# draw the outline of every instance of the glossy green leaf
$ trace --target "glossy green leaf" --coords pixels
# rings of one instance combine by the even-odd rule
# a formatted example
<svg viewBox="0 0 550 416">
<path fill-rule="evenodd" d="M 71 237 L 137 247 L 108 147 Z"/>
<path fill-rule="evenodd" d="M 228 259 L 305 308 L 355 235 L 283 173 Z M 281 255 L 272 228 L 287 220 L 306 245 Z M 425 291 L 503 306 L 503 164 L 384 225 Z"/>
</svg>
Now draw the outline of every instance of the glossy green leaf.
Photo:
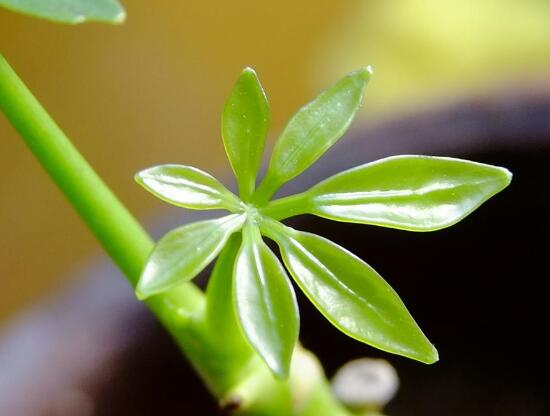
<svg viewBox="0 0 550 416">
<path fill-rule="evenodd" d="M 383 350 L 411 358 L 426 363 L 432 363 L 438 360 L 437 351 L 421 331 L 396 293 L 382 277 L 365 262 L 331 241 L 313 234 L 296 231 L 271 221 L 266 233 L 278 243 L 286 266 L 289 271 L 306 295 L 325 317 L 340 330 L 353 338 Z"/>
<path fill-rule="evenodd" d="M 236 306 L 243 331 L 251 344 L 276 376 L 280 378 L 288 378 L 292 354 L 298 338 L 299 326 L 299 314 L 294 291 L 282 265 L 274 254 L 263 241 L 256 226 L 248 222 L 244 227 L 242 245 L 236 260 L 234 274 L 234 294 Z"/>
<path fill-rule="evenodd" d="M 236 211 L 242 208 L 242 204 L 238 198 L 221 184 L 217 179 L 202 171 L 193 167 L 181 165 L 168 164 L 153 167 L 141 171 L 135 176 L 135 180 L 147 190 L 163 200 L 177 206 L 192 209 L 227 209 L 231 211 Z"/>
<path fill-rule="evenodd" d="M 0 7 L 4 7 L 10 10 L 58 22 L 75 24 L 90 21 L 95 21 L 113 23 L 121 23 L 126 17 L 124 9 L 117 0 L 0 0 Z"/>
<path fill-rule="evenodd" d="M 143 299 L 155 294 L 162 292 L 192 279 L 210 263 L 218 254 L 225 244 L 230 235 L 241 227 L 245 216 L 234 214 L 217 219 L 196 222 L 174 229 L 161 238 L 154 248 L 146 264 L 139 281 L 136 291 L 138 298 Z"/>
<path fill-rule="evenodd" d="M 306 194 L 306 199 L 299 202 L 306 207 L 307 212 L 330 219 L 348 222 L 371 224 L 415 231 L 431 231 L 450 226 L 459 221 L 509 184 L 511 179 L 511 173 L 504 168 L 458 159 L 423 156 L 395 156 L 360 166 L 340 173 L 311 188 Z"/>
<path fill-rule="evenodd" d="M 255 188 L 256 177 L 261 164 L 264 146 L 269 126 L 269 107 L 266 96 L 258 79 L 253 69 L 247 67 L 241 74 L 234 87 L 225 105 L 222 116 L 222 135 L 224 146 L 232 168 L 237 178 L 241 197 L 246 201 L 251 196 Z"/>
<path fill-rule="evenodd" d="M 228 339 L 236 336 L 241 339 L 239 335 L 240 330 L 237 321 L 237 317 L 235 313 L 232 293 L 233 279 L 233 274 L 235 261 L 241 245 L 241 238 L 240 233 L 234 233 L 228 240 L 218 257 L 212 272 L 209 278 L 206 292 L 207 300 L 206 318 L 210 329 L 216 332 L 216 335 L 223 339 Z"/>
<path fill-rule="evenodd" d="M 285 182 L 297 176 L 311 165 L 346 132 L 362 102 L 363 91 L 371 75 L 371 68 L 363 68 L 346 76 L 298 111 L 289 121 L 275 145 L 266 176 L 259 191 L 265 200 L 269 197 Z"/>
<path fill-rule="evenodd" d="M 229 366 L 241 367 L 235 371 L 242 369 L 242 365 L 249 360 L 253 350 L 242 333 L 233 301 L 233 276 L 235 261 L 241 245 L 241 238 L 240 233 L 234 233 L 228 240 L 225 246 L 220 253 L 208 281 L 206 293 L 206 323 L 209 335 L 214 345 L 223 345 L 223 349 L 217 352 L 216 359 L 223 361 L 219 363 L 213 362 L 214 357 L 209 358 L 210 366 L 227 370 Z"/>
</svg>

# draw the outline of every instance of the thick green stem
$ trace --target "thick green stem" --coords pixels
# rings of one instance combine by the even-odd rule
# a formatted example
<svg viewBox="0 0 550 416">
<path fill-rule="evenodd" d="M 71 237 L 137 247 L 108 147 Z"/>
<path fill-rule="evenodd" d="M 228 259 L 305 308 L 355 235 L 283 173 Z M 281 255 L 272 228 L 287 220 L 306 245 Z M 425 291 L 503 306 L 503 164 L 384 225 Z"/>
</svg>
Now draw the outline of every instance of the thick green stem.
<svg viewBox="0 0 550 416">
<path fill-rule="evenodd" d="M 64 194 L 113 260 L 125 274 L 134 288 L 136 284 L 154 243 L 147 233 L 104 183 L 39 103 L 0 54 L 0 109 L 19 133 L 35 156 Z M 299 356 L 307 356 L 317 369 L 313 379 L 304 379 L 304 371 L 297 371 L 288 381 L 280 382 L 275 380 L 264 365 L 248 347 L 244 352 L 251 357 L 238 373 L 238 381 L 232 386 L 226 386 L 229 377 L 223 371 L 233 371 L 229 365 L 224 370 L 223 363 L 227 361 L 223 339 L 206 324 L 206 300 L 201 290 L 191 283 L 187 283 L 165 294 L 153 297 L 146 303 L 167 329 L 210 388 L 225 404 L 239 407 L 239 414 L 248 415 L 347 415 L 328 389 L 320 365 L 310 352 L 302 352 Z M 315 385 L 301 401 L 304 405 L 300 409 L 294 406 L 301 384 L 313 380 Z M 312 405 L 318 411 L 304 413 L 301 409 L 310 409 Z M 299 368 L 304 360 L 296 359 Z M 240 407 L 241 402 L 245 404 L 244 408 Z"/>
<path fill-rule="evenodd" d="M 4 58 L 0 56 L 0 107 L 36 157 L 65 195 L 108 253 L 125 274 L 134 286 L 137 281 L 142 267 L 154 244 L 149 236 L 112 193 L 75 148 L 61 130 L 42 107 L 8 64 Z"/>
</svg>

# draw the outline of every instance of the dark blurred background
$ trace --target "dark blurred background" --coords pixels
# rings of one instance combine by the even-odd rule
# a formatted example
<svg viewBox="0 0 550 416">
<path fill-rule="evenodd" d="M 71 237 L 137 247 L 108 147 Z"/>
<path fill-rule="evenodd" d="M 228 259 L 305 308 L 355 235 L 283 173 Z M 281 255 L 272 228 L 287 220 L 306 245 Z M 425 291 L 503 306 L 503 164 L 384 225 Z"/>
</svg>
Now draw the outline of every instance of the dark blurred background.
<svg viewBox="0 0 550 416">
<path fill-rule="evenodd" d="M 153 164 L 174 162 L 194 165 L 225 178 L 230 177 L 219 133 L 220 110 L 239 71 L 246 65 L 256 68 L 271 101 L 273 119 L 271 142 L 291 114 L 321 89 L 350 70 L 370 63 L 376 69 L 353 132 L 316 167 L 293 186 L 297 189 L 337 169 L 398 152 L 444 154 L 504 165 L 516 174 L 512 186 L 468 220 L 451 229 L 431 234 L 417 234 L 343 225 L 339 232 L 326 222 L 302 218 L 299 226 L 330 235 L 371 263 L 395 286 L 440 351 L 442 362 L 431 368 L 384 355 L 394 363 L 405 380 L 391 414 L 445 414 L 546 415 L 548 411 L 543 334 L 548 330 L 543 281 L 549 277 L 545 267 L 548 194 L 550 131 L 550 3 L 546 0 L 416 0 L 280 1 L 275 3 L 246 1 L 174 2 L 126 1 L 128 20 L 123 26 L 89 24 L 75 27 L 57 25 L 0 10 L 0 50 L 111 187 L 140 219 L 150 225 L 180 222 L 179 214 L 138 188 L 131 180 L 135 171 Z M 21 312 L 53 295 L 87 269 L 100 262 L 100 248 L 7 123 L 0 116 L 0 228 L 2 232 L 0 263 L 0 324 L 9 322 Z M 305 344 L 312 349 L 330 334 L 332 349 L 318 351 L 332 373 L 346 359 L 379 353 L 351 341 L 313 318 L 301 328 Z M 311 315 L 307 305 L 303 305 L 305 317 Z"/>
</svg>

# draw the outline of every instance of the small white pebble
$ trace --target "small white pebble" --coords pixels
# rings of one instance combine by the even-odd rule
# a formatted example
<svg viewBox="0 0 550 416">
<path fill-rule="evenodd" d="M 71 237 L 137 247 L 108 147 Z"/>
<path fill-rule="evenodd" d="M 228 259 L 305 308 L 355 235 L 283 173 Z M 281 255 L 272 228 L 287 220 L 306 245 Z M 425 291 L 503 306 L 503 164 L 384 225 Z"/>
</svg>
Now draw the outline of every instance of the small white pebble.
<svg viewBox="0 0 550 416">
<path fill-rule="evenodd" d="M 342 403 L 352 408 L 373 408 L 382 409 L 395 395 L 399 386 L 399 379 L 396 370 L 386 360 L 378 359 L 363 358 L 348 362 L 337 371 L 332 381 L 332 386 L 336 395 Z"/>
</svg>

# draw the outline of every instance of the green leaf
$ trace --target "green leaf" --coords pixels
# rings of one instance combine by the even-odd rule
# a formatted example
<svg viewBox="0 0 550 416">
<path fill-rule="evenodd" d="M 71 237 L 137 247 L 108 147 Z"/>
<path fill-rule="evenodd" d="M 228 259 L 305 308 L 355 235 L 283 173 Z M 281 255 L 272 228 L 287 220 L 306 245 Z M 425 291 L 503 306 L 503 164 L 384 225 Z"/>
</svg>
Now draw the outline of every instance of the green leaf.
<svg viewBox="0 0 550 416">
<path fill-rule="evenodd" d="M 243 231 L 243 242 L 235 263 L 234 278 L 234 296 L 240 322 L 246 336 L 251 344 L 274 374 L 280 378 L 288 378 L 292 354 L 298 338 L 299 328 L 299 314 L 294 291 L 283 267 L 275 255 L 263 241 L 256 225 L 247 222 Z"/>
<path fill-rule="evenodd" d="M 365 262 L 331 241 L 313 234 L 295 231 L 271 220 L 262 230 L 277 242 L 280 248 L 286 267 L 309 299 L 330 322 L 343 332 L 353 338 L 383 350 L 411 358 L 426 363 L 432 363 L 438 360 L 438 353 L 419 328 L 396 293 L 382 277 Z"/>
<path fill-rule="evenodd" d="M 117 0 L 0 0 L 0 5 L 8 9 L 33 16 L 63 23 L 69 23 L 73 24 L 82 23 L 88 21 L 95 21 L 113 23 L 120 23 L 124 21 L 126 16 L 124 9 Z"/>
<path fill-rule="evenodd" d="M 423 156 L 397 156 L 384 159 L 345 171 L 323 181 L 306 192 L 306 196 L 300 203 L 306 207 L 306 212 L 334 220 L 377 225 L 415 231 L 432 231 L 453 225 L 473 211 L 488 199 L 503 189 L 510 183 L 511 175 L 509 171 L 503 168 L 458 159 Z"/>
<path fill-rule="evenodd" d="M 235 263 L 241 244 L 241 237 L 239 233 L 235 233 L 228 240 L 224 248 L 220 253 L 213 270 L 209 279 L 206 293 L 207 299 L 206 317 L 209 330 L 217 340 L 221 340 L 224 344 L 224 348 L 233 351 L 251 350 L 241 333 L 234 306 L 233 295 L 233 274 Z"/>
<path fill-rule="evenodd" d="M 136 182 L 161 199 L 174 205 L 186 208 L 206 210 L 211 209 L 226 209 L 232 211 L 238 211 L 242 208 L 242 204 L 238 198 L 221 184 L 217 179 L 202 171 L 193 167 L 181 165 L 169 164 L 152 167 L 141 171 L 135 177 Z"/>
<path fill-rule="evenodd" d="M 220 379 L 232 376 L 227 368 L 233 368 L 236 374 L 240 374 L 242 368 L 254 353 L 252 348 L 242 333 L 234 305 L 233 294 L 233 274 L 235 261 L 241 245 L 241 238 L 240 233 L 234 233 L 229 239 L 219 255 L 209 279 L 206 292 L 206 323 L 209 336 L 212 345 L 223 345 L 223 348 L 219 348 L 215 354 L 210 354 L 208 358 L 210 367 L 218 369 L 223 374 L 219 375 Z"/>
<path fill-rule="evenodd" d="M 244 219 L 242 215 L 234 214 L 217 219 L 196 222 L 175 229 L 166 234 L 155 246 L 144 268 L 137 286 L 136 293 L 139 299 L 144 299 L 150 296 L 167 290 L 192 279 L 214 259 L 223 247 L 230 235 L 242 226 Z"/>
<path fill-rule="evenodd" d="M 300 174 L 311 165 L 346 132 L 362 102 L 363 91 L 371 75 L 371 68 L 364 68 L 349 74 L 298 111 L 290 120 L 275 145 L 266 176 L 261 186 L 258 190 L 259 198 L 266 200 L 284 183 Z"/>
<path fill-rule="evenodd" d="M 225 149 L 238 182 L 240 194 L 243 199 L 247 200 L 254 193 L 256 177 L 261 164 L 264 146 L 269 126 L 269 107 L 265 93 L 253 69 L 245 68 L 236 83 L 225 105 L 222 116 L 222 136 Z"/>
</svg>

